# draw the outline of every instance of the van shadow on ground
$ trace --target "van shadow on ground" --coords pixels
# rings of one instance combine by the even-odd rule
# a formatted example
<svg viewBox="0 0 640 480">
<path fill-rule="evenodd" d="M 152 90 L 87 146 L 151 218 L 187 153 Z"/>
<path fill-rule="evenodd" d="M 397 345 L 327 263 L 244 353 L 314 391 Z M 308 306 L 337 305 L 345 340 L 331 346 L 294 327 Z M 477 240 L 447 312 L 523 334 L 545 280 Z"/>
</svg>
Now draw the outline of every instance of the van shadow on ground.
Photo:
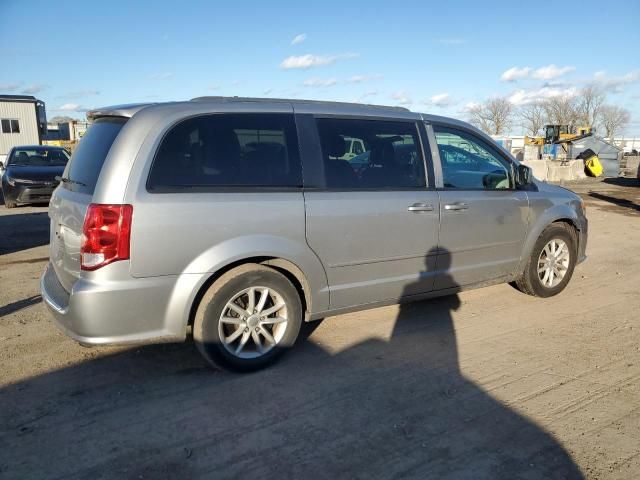
<svg viewBox="0 0 640 480">
<path fill-rule="evenodd" d="M 640 204 L 634 202 L 630 200 L 625 198 L 621 198 L 611 195 L 604 194 L 597 192 L 590 192 L 588 195 L 593 198 L 599 200 L 603 201 L 624 209 L 628 209 L 633 211 L 640 212 Z"/>
<path fill-rule="evenodd" d="M 609 177 L 602 180 L 604 183 L 619 186 L 625 187 L 640 186 L 640 177 L 636 178 L 630 177 Z M 639 172 L 640 174 L 640 169 Z"/>
<path fill-rule="evenodd" d="M 451 312 L 459 309 L 460 299 L 455 295 L 435 300 L 401 306 L 389 341 L 369 340 L 332 355 L 311 341 L 306 342 L 270 370 L 243 376 L 207 370 L 191 345 L 164 345 L 131 349 L 32 378 L 0 389 L 0 473 L 3 478 L 333 478 L 574 479 L 583 476 L 559 442 L 541 428 L 497 401 L 461 373 Z"/>
</svg>

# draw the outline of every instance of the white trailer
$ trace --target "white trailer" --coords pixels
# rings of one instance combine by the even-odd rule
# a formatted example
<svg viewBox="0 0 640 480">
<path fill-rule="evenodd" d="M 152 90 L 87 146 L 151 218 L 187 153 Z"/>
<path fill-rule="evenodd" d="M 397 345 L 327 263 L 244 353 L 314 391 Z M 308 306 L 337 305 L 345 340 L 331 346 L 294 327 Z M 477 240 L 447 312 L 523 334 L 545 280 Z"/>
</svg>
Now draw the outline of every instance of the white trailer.
<svg viewBox="0 0 640 480">
<path fill-rule="evenodd" d="M 46 134 L 46 118 L 44 102 L 41 101 L 32 96 L 20 95 L 0 95 L 0 162 L 4 162 L 6 156 L 12 147 L 22 145 L 37 145 L 41 144 L 42 135 Z"/>
</svg>

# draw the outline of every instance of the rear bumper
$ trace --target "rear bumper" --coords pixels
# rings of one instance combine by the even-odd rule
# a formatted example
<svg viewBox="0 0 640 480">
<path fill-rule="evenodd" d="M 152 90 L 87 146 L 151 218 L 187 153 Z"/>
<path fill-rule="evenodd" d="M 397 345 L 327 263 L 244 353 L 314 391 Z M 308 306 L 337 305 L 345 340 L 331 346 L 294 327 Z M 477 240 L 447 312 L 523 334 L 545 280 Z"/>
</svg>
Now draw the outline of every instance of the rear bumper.
<svg viewBox="0 0 640 480">
<path fill-rule="evenodd" d="M 134 344 L 184 341 L 189 310 L 186 299 L 174 293 L 179 286 L 178 277 L 159 277 L 113 281 L 90 280 L 83 278 L 77 280 L 70 293 L 66 291 L 59 281 L 53 266 L 49 264 L 41 278 L 41 290 L 43 301 L 50 311 L 57 326 L 68 336 L 80 343 L 94 345 L 119 344 Z"/>
</svg>

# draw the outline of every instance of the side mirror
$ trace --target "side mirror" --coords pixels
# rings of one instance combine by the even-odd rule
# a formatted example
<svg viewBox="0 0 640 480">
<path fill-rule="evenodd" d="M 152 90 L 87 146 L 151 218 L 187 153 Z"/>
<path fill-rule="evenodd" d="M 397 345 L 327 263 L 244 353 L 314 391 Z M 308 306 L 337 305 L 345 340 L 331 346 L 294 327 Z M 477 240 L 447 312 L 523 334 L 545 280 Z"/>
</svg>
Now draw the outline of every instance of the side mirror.
<svg viewBox="0 0 640 480">
<path fill-rule="evenodd" d="M 533 177 L 532 170 L 530 167 L 520 164 L 517 167 L 516 180 L 517 186 L 525 186 L 531 184 L 533 181 Z"/>
</svg>

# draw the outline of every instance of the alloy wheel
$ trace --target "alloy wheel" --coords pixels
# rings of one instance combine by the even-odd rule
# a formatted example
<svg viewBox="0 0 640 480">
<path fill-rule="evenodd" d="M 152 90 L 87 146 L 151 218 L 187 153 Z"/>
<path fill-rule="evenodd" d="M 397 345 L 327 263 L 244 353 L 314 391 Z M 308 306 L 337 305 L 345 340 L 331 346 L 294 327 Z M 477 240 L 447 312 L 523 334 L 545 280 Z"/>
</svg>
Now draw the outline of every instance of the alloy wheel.
<svg viewBox="0 0 640 480">
<path fill-rule="evenodd" d="M 284 336 L 287 328 L 288 320 L 287 307 L 282 295 L 276 289 L 260 286 L 254 286 L 245 289 L 234 295 L 225 305 L 219 320 L 219 336 L 226 350 L 236 357 L 246 359 L 256 358 L 266 354 L 279 344 Z"/>
</svg>

